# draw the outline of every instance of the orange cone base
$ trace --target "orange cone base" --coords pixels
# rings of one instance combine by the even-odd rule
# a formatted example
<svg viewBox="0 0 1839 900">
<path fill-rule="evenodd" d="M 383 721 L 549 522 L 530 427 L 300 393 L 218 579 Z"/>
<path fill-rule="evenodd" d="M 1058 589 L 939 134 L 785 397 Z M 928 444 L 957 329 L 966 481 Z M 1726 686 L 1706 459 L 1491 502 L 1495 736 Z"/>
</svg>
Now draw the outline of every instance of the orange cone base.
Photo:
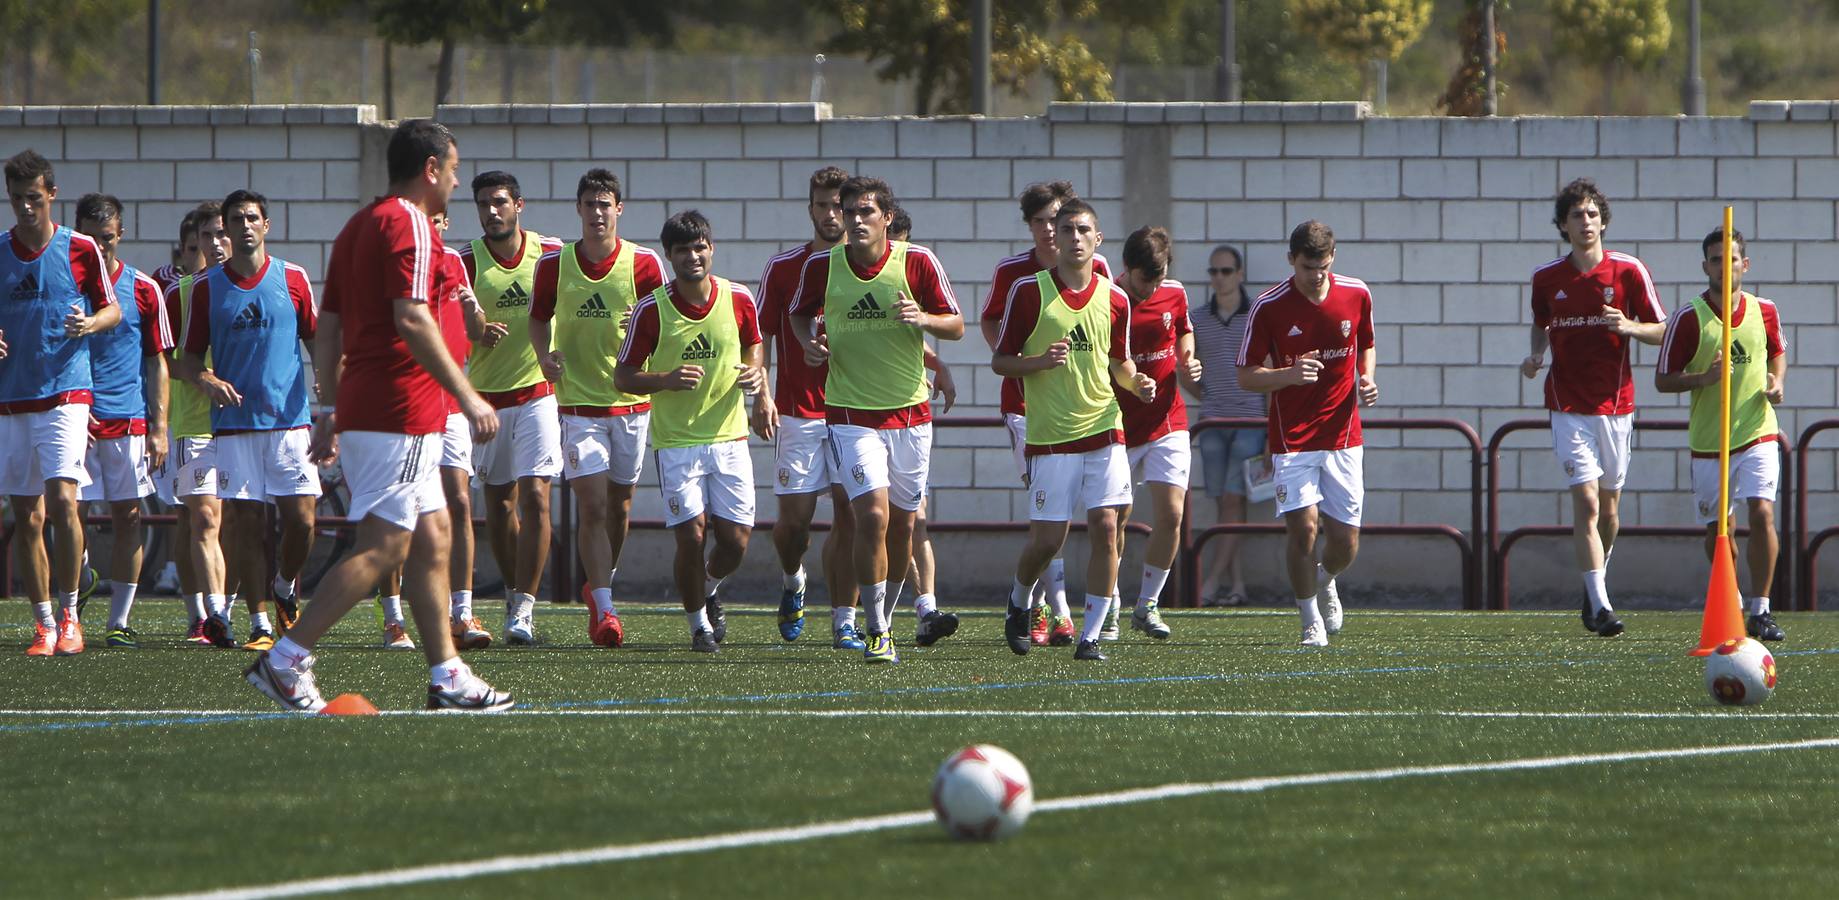
<svg viewBox="0 0 1839 900">
<path fill-rule="evenodd" d="M 334 716 L 358 716 L 365 715 L 372 716 L 379 715 L 378 709 L 360 693 L 344 693 L 333 699 L 322 709 L 320 714 Z"/>
<path fill-rule="evenodd" d="M 1740 590 L 1738 586 L 1730 536 L 1718 536 L 1714 544 L 1712 568 L 1704 609 L 1700 639 L 1697 648 L 1689 653 L 1693 656 L 1708 656 L 1724 641 L 1746 637 Z"/>
</svg>

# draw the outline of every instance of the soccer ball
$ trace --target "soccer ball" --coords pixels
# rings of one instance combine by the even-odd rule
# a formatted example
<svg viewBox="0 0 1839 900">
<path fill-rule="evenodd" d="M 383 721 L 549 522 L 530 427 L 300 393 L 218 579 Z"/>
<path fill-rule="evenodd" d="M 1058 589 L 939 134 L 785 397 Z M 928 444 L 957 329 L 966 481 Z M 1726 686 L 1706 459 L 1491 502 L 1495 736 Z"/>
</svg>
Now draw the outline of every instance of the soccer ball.
<svg viewBox="0 0 1839 900">
<path fill-rule="evenodd" d="M 1760 642 L 1747 638 L 1738 638 L 1724 642 L 1707 658 L 1705 675 L 1707 688 L 1716 701 L 1724 705 L 1757 705 L 1769 698 L 1777 682 L 1777 673 L 1772 655 Z"/>
<path fill-rule="evenodd" d="M 1010 836 L 1020 830 L 1032 811 L 1034 798 L 1031 780 L 1027 770 L 1017 758 L 1001 748 L 987 744 L 967 747 L 947 757 L 932 782 L 932 805 L 940 825 L 953 837 L 968 840 L 994 840 Z"/>
</svg>

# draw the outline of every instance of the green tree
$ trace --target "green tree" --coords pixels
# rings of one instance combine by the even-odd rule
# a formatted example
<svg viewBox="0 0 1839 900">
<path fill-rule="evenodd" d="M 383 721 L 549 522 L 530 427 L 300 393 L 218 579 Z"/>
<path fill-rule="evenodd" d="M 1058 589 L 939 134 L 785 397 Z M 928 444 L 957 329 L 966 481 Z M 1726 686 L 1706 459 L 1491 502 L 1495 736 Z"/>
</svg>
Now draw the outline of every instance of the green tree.
<svg viewBox="0 0 1839 900">
<path fill-rule="evenodd" d="M 1555 42 L 1562 52 L 1580 61 L 1600 65 L 1602 72 L 1603 114 L 1614 110 L 1614 90 L 1618 66 L 1625 65 L 1637 70 L 1650 68 L 1665 58 L 1671 39 L 1671 26 L 1667 0 L 1550 0 Z"/>
<path fill-rule="evenodd" d="M 837 34 L 824 44 L 827 52 L 859 54 L 880 65 L 878 77 L 890 81 L 912 76 L 917 82 L 915 111 L 920 115 L 968 111 L 970 96 L 970 0 L 821 0 L 822 17 L 838 25 Z M 1112 100 L 1110 71 L 1081 39 L 1072 33 L 1050 36 L 1057 25 L 1093 20 L 1099 15 L 1100 0 L 992 0 L 992 82 L 1016 94 L 1025 93 L 1030 78 L 1045 73 L 1057 99 Z"/>
<path fill-rule="evenodd" d="M 507 41 L 526 31 L 542 16 L 546 0 L 307 0 L 308 8 L 322 15 L 362 13 L 368 17 L 379 36 L 392 43 L 410 45 L 438 43 L 440 48 L 436 79 L 436 105 L 446 103 L 452 89 L 454 48 L 462 37 L 483 37 L 499 42 Z"/>
<path fill-rule="evenodd" d="M 7 51 L 0 65 L 12 66 L 23 104 L 43 103 L 41 85 L 45 74 L 68 82 L 106 73 L 114 79 L 122 74 L 116 68 L 120 61 L 95 51 L 96 46 L 109 44 L 123 18 L 133 18 L 142 6 L 133 0 L 65 0 L 56 4 L 37 0 L 0 0 L 0 26 L 7 34 Z"/>
<path fill-rule="evenodd" d="M 1354 65 L 1377 59 L 1394 60 L 1421 36 L 1430 18 L 1432 0 L 1288 0 L 1290 12 L 1296 27 L 1310 35 L 1328 52 Z"/>
<path fill-rule="evenodd" d="M 1490 38 L 1495 45 L 1498 90 L 1505 87 L 1499 81 L 1498 70 L 1506 55 L 1508 37 L 1500 25 L 1499 17 L 1507 8 L 1507 2 L 1496 2 L 1495 34 L 1487 36 L 1482 7 L 1484 0 L 1467 0 L 1467 11 L 1458 27 L 1461 52 L 1459 64 L 1443 94 L 1436 102 L 1436 107 L 1451 116 L 1482 116 L 1487 114 L 1485 105 L 1486 95 L 1485 53 Z"/>
</svg>

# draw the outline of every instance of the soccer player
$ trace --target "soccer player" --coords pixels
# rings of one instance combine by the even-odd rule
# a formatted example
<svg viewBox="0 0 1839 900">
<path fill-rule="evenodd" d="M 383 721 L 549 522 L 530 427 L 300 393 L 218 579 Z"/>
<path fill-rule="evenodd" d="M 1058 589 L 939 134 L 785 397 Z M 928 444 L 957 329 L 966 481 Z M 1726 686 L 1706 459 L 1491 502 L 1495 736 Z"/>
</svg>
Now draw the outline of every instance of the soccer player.
<svg viewBox="0 0 1839 900">
<path fill-rule="evenodd" d="M 1142 471 L 1151 506 L 1153 526 L 1146 551 L 1139 595 L 1131 617 L 1131 627 L 1159 640 L 1169 638 L 1171 631 L 1159 614 L 1159 597 L 1168 579 L 1176 555 L 1191 463 L 1186 406 L 1176 383 L 1196 391 L 1202 371 L 1189 318 L 1187 293 L 1181 282 L 1167 277 L 1171 260 L 1171 239 L 1165 228 L 1144 226 L 1131 234 L 1124 245 L 1122 285 L 1130 303 L 1130 355 L 1138 371 L 1155 381 L 1153 399 L 1145 404 L 1132 390 L 1117 389 L 1129 468 Z M 1130 508 L 1126 507 L 1119 517 L 1118 548 L 1122 551 Z"/>
<path fill-rule="evenodd" d="M 476 677 L 454 649 L 448 618 L 449 521 L 436 468 L 448 406 L 443 390 L 458 399 L 477 441 L 489 440 L 497 430 L 497 413 L 472 387 L 447 351 L 431 304 L 436 243 L 427 216 L 445 211 L 450 193 L 457 186 L 458 150 L 448 129 L 430 120 L 417 119 L 398 124 L 386 149 L 390 193 L 356 213 L 335 240 L 329 260 L 322 320 L 314 348 L 320 397 L 337 397 L 336 410 L 315 424 L 314 458 L 342 460 L 351 495 L 350 516 L 358 522 L 354 549 L 326 576 L 294 627 L 245 671 L 245 678 L 286 709 L 315 713 L 326 706 L 315 679 L 313 650 L 318 640 L 391 570 L 404 564 L 405 591 L 431 672 L 426 704 L 431 710 L 496 711 L 511 708 L 513 699 Z"/>
<path fill-rule="evenodd" d="M 1276 513 L 1285 519 L 1287 571 L 1301 618 L 1303 646 L 1321 647 L 1342 628 L 1343 610 L 1334 579 L 1355 561 L 1364 493 L 1362 433 L 1358 405 L 1374 405 L 1378 398 L 1370 291 L 1361 280 L 1331 272 L 1336 246 L 1332 229 L 1313 219 L 1295 227 L 1290 236 L 1288 257 L 1294 275 L 1260 295 L 1249 314 L 1246 336 L 1237 360 L 1241 387 L 1269 395 L 1268 444 L 1272 452 Z M 1314 559 L 1318 533 L 1324 538 L 1320 565 Z"/>
<path fill-rule="evenodd" d="M 561 243 L 520 227 L 524 202 L 517 179 L 505 171 L 488 171 L 475 176 L 470 187 L 484 235 L 461 250 L 469 281 L 484 308 L 485 323 L 468 332 L 477 346 L 467 370 L 472 385 L 499 414 L 500 428 L 475 448 L 474 464 L 484 488 L 488 536 L 507 590 L 504 636 L 513 645 L 533 644 L 532 609 L 550 546 L 549 481 L 562 472 L 560 435 L 554 387 L 544 376 L 529 340 L 528 319 L 539 257 L 560 248 Z M 460 613 L 470 618 L 470 605 Z"/>
<path fill-rule="evenodd" d="M 775 366 L 775 422 L 754 422 L 755 431 L 769 426 L 774 434 L 774 490 L 779 508 L 772 535 L 783 577 L 778 623 L 782 640 L 796 640 L 803 632 L 807 576 L 802 562 L 809 545 L 811 524 L 820 494 L 829 491 L 833 521 L 820 554 L 831 607 L 834 649 L 864 650 L 856 619 L 856 595 L 851 543 L 855 525 L 848 498 L 835 465 L 825 415 L 824 389 L 828 365 L 808 363 L 789 326 L 789 312 L 808 258 L 839 245 L 844 236 L 839 190 L 849 175 L 837 167 L 824 167 L 809 176 L 807 213 L 814 233 L 809 240 L 770 259 L 758 285 L 759 326 L 764 336 L 773 340 L 769 363 Z"/>
<path fill-rule="evenodd" d="M 169 378 L 169 428 L 172 442 L 164 465 L 155 468 L 155 487 L 159 498 L 175 509 L 174 552 L 191 622 L 187 642 L 228 648 L 234 646 L 228 593 L 230 582 L 220 541 L 222 506 L 217 494 L 219 481 L 208 400 L 183 378 Z M 230 252 L 219 203 L 204 203 L 190 213 L 198 233 L 198 255 L 187 262 L 187 273 L 165 293 L 167 321 L 181 325 L 188 321 L 193 289 L 207 270 L 222 264 Z M 184 347 L 174 347 L 168 360 L 169 371 L 177 371 Z M 284 629 L 292 619 L 285 604 L 281 609 Z"/>
<path fill-rule="evenodd" d="M 223 533 L 228 535 L 227 567 L 237 572 L 243 600 L 253 619 L 244 649 L 262 651 L 273 647 L 275 632 L 266 611 L 270 594 L 282 609 L 282 629 L 289 627 L 297 604 L 297 581 L 313 542 L 316 504 L 321 492 L 317 469 L 309 457 L 311 415 L 306 361 L 301 343 L 315 334 L 317 308 L 305 269 L 267 253 L 266 238 L 270 224 L 266 197 L 250 190 L 237 190 L 226 197 L 221 210 L 232 248 L 228 260 L 193 283 L 179 371 L 209 400 L 220 497 L 224 502 Z M 281 522 L 281 540 L 276 550 L 276 575 L 268 581 L 267 504 L 275 505 Z"/>
<path fill-rule="evenodd" d="M 82 501 L 101 500 L 108 504 L 113 533 L 110 567 L 111 597 L 106 647 L 138 649 L 137 633 L 127 624 L 139 585 L 143 551 L 140 499 L 154 492 L 149 466 L 163 466 L 168 450 L 166 412 L 169 390 L 165 353 L 175 346 L 160 288 L 155 279 L 119 261 L 114 254 L 122 236 L 122 205 L 114 196 L 92 193 L 80 198 L 76 208 L 77 230 L 91 238 L 99 248 L 121 311 L 121 324 L 92 338 L 90 351 L 94 398 L 86 467 L 91 482 L 80 491 Z"/>
<path fill-rule="evenodd" d="M 178 246 L 172 261 L 153 270 L 151 277 L 160 285 L 162 292 L 171 289 L 185 274 L 199 270 L 197 261 L 202 251 L 200 245 L 197 227 L 198 209 L 192 209 L 181 218 Z"/>
<path fill-rule="evenodd" d="M 697 210 L 686 210 L 669 217 L 659 235 L 675 276 L 668 286 L 655 289 L 631 313 L 631 324 L 612 379 L 619 390 L 652 399 L 649 442 L 657 457 L 660 482 L 668 507 L 665 523 L 677 536 L 673 574 L 689 624 L 693 652 L 715 653 L 725 636 L 725 625 L 710 607 L 722 582 L 739 567 L 754 522 L 754 479 L 747 441 L 749 415 L 744 405 L 747 394 L 756 397 L 757 420 L 767 421 L 772 403 L 763 366 L 763 350 L 752 294 L 743 286 L 714 275 L 711 268 L 715 247 L 711 223 Z"/>
<path fill-rule="evenodd" d="M 589 593 L 589 636 L 597 646 L 619 647 L 625 634 L 612 599 L 612 584 L 628 531 L 632 493 L 641 473 L 651 406 L 648 398 L 617 388 L 614 377 L 616 359 L 627 334 L 628 322 L 639 301 L 664 285 L 661 260 L 653 250 L 620 239 L 616 226 L 624 207 L 620 180 L 606 169 L 594 168 L 578 179 L 576 208 L 582 227 L 582 238 L 544 256 L 538 265 L 527 333 L 544 377 L 556 384 L 561 416 L 562 470 L 576 497 L 577 546 Z M 726 627 L 719 603 L 709 611 L 720 633 Z"/>
<path fill-rule="evenodd" d="M 0 490 L 9 497 L 14 516 L 13 557 L 34 616 L 35 638 L 26 650 L 28 656 L 76 655 L 85 649 L 76 597 L 85 544 L 77 489 L 88 482 L 84 461 L 93 391 L 89 337 L 112 329 L 122 317 L 101 252 L 93 239 L 51 221 L 57 190 L 53 165 L 29 148 L 5 160 L 4 181 L 16 223 L 0 245 L 0 410 Z M 50 603 L 54 575 L 63 616 L 59 622 Z M 48 524 L 55 543 L 55 561 L 47 556 L 44 533 Z"/>
<path fill-rule="evenodd" d="M 913 519 L 925 490 L 931 450 L 931 412 L 924 360 L 925 335 L 951 341 L 963 337 L 963 320 L 943 267 L 928 248 L 887 240 L 887 228 L 897 204 L 890 187 L 882 179 L 854 176 L 839 188 L 846 238 L 841 246 L 811 254 L 804 265 L 789 322 L 811 366 L 829 361 L 825 385 L 826 414 L 834 456 L 855 514 L 854 565 L 860 603 L 869 621 L 864 657 L 869 662 L 898 662 L 883 599 L 899 596 L 901 584 L 911 553 Z M 916 609 L 921 618 L 919 644 L 932 643 L 956 630 L 957 617 L 936 609 Z M 817 335 L 815 319 L 822 315 L 826 332 Z"/>
<path fill-rule="evenodd" d="M 1775 302 L 1741 291 L 1741 281 L 1750 264 L 1743 234 L 1733 229 L 1731 271 L 1732 314 L 1729 493 L 1731 503 L 1746 499 L 1750 531 L 1746 549 L 1751 589 L 1746 605 L 1748 635 L 1766 641 L 1782 641 L 1786 635 L 1773 619 L 1769 599 L 1779 548 L 1773 513 L 1780 472 L 1779 427 L 1773 405 L 1783 402 L 1787 366 L 1786 347 Z M 1706 554 L 1715 552 L 1720 486 L 1718 459 L 1720 452 L 1724 234 L 1720 227 L 1702 239 L 1703 269 L 1710 279 L 1710 288 L 1686 304 L 1666 325 L 1655 383 L 1660 392 L 1691 392 L 1689 443 L 1692 456 L 1691 479 L 1699 519 L 1707 527 Z M 1756 359 L 1757 348 L 1764 349 L 1764 359 Z"/>
<path fill-rule="evenodd" d="M 1556 198 L 1554 224 L 1571 247 L 1569 254 L 1538 267 L 1532 275 L 1531 300 L 1533 316 L 1529 354 L 1521 363 L 1521 372 L 1528 380 L 1537 376 L 1549 344 L 1553 359 L 1544 386 L 1545 406 L 1550 412 L 1553 449 L 1569 483 L 1573 514 L 1573 547 L 1587 592 L 1581 611 L 1584 628 L 1607 638 L 1623 633 L 1624 625 L 1611 606 L 1606 585 L 1606 570 L 1619 526 L 1619 500 L 1629 461 L 1635 394 L 1630 365 L 1633 341 L 1657 345 L 1663 339 L 1665 317 L 1646 266 L 1633 255 L 1606 251 L 1602 238 L 1612 219 L 1608 200 L 1590 179 L 1578 178 L 1562 189 Z"/>
<path fill-rule="evenodd" d="M 492 636 L 472 613 L 472 593 L 475 553 L 470 480 L 473 474 L 473 432 L 456 395 L 447 395 L 447 413 L 438 470 L 452 525 L 450 628 L 452 638 L 459 649 L 482 649 L 490 646 Z M 458 366 L 465 367 L 473 348 L 469 335 L 484 333 L 488 325 L 483 308 L 472 290 L 462 254 L 441 242 L 452 220 L 445 209 L 428 217 L 440 250 L 431 295 L 448 353 Z M 397 645 L 409 643 L 405 631 Z M 400 570 L 394 583 L 400 590 Z"/>
<path fill-rule="evenodd" d="M 1083 632 L 1073 654 L 1076 660 L 1104 660 L 1097 644 L 1107 619 L 1117 575 L 1119 511 L 1131 503 L 1130 474 L 1123 443 L 1122 418 L 1112 385 L 1131 391 L 1144 404 L 1155 399 L 1155 379 L 1138 371 L 1130 355 L 1130 304 L 1125 292 L 1095 270 L 1093 259 L 1103 238 L 1094 209 L 1075 197 L 1061 203 L 1054 219 L 1057 256 L 1054 267 L 1013 285 L 1004 301 L 1005 312 L 991 366 L 998 375 L 1020 379 L 1034 421 L 1025 434 L 1031 500 L 1029 537 L 1017 565 L 1003 632 L 1012 652 L 1026 656 L 1032 645 L 1028 609 L 1033 587 L 1062 548 L 1074 510 L 1085 511 L 1090 545 Z"/>
<path fill-rule="evenodd" d="M 980 315 L 980 328 L 987 344 L 995 350 L 1005 312 L 1006 299 L 1015 283 L 1033 278 L 1040 272 L 1056 266 L 1055 217 L 1062 204 L 1078 197 L 1069 181 L 1030 184 L 1018 197 L 1022 218 L 1032 237 L 1032 249 L 1000 260 L 991 279 L 991 289 Z M 1031 640 L 1038 646 L 1072 644 L 1074 633 L 1065 587 L 1064 560 L 1057 555 L 1049 563 L 1044 581 L 1034 587 L 1032 598 Z M 1025 406 L 1020 378 L 1005 378 L 1000 393 L 1000 410 L 1009 432 L 1010 443 L 1023 488 L 1028 488 L 1028 467 L 1025 457 Z M 1093 256 L 1096 273 L 1110 279 L 1110 267 L 1102 255 Z"/>
</svg>

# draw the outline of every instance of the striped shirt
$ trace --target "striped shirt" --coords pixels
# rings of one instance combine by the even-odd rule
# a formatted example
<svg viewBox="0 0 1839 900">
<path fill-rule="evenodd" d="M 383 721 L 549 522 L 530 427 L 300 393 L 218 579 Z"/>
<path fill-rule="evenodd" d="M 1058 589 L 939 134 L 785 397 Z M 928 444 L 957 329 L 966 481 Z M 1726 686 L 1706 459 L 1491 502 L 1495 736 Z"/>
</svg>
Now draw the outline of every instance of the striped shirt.
<svg viewBox="0 0 1839 900">
<path fill-rule="evenodd" d="M 1217 315 L 1208 311 L 1205 304 L 1191 307 L 1190 314 L 1197 352 L 1203 367 L 1201 418 L 1260 417 L 1265 416 L 1265 398 L 1262 394 L 1240 389 L 1237 376 L 1237 358 L 1246 333 L 1249 317 L 1245 312 L 1235 313 L 1227 303 L 1219 303 Z"/>
</svg>

